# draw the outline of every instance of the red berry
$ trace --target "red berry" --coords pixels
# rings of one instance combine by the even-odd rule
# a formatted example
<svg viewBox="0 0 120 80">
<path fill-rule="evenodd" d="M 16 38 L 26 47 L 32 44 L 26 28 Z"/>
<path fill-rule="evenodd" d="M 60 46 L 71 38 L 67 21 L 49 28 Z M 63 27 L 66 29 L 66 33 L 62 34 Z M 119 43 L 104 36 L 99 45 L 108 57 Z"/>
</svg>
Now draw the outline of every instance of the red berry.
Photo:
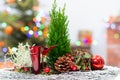
<svg viewBox="0 0 120 80">
<path fill-rule="evenodd" d="M 71 58 L 72 62 L 74 59 L 73 55 Z"/>
<path fill-rule="evenodd" d="M 77 70 L 77 66 L 75 65 L 71 65 L 71 67 L 72 71 L 76 71 Z"/>
<path fill-rule="evenodd" d="M 24 67 L 24 71 L 27 72 L 29 69 L 30 68 Z"/>
<path fill-rule="evenodd" d="M 48 67 L 44 68 L 44 72 L 47 73 L 51 72 L 50 71 L 50 69 L 51 68 Z"/>
<path fill-rule="evenodd" d="M 90 69 L 87 67 L 85 67 L 86 72 L 88 70 Z"/>
<path fill-rule="evenodd" d="M 71 57 L 71 54 L 67 53 L 69 54 L 66 54 L 67 57 Z"/>
</svg>

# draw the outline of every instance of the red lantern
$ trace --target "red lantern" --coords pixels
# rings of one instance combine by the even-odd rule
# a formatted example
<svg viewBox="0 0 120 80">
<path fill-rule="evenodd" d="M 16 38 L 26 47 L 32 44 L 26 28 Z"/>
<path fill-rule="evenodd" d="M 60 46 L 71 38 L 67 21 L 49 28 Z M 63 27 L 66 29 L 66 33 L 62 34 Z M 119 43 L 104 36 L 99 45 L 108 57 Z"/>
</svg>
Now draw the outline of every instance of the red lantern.
<svg viewBox="0 0 120 80">
<path fill-rule="evenodd" d="M 98 55 L 94 55 L 96 56 L 92 56 L 91 61 L 91 66 L 92 70 L 101 70 L 104 66 L 104 59 L 100 56 Z"/>
</svg>

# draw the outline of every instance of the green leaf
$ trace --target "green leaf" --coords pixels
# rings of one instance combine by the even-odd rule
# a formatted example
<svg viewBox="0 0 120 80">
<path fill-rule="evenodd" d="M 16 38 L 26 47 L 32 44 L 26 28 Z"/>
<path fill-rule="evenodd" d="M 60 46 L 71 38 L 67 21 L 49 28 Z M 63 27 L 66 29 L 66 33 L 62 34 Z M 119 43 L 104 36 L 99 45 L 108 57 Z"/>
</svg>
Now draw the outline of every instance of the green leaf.
<svg viewBox="0 0 120 80">
<path fill-rule="evenodd" d="M 86 54 L 85 53 L 84 58 L 89 58 L 87 59 L 91 58 L 91 55 L 90 54 Z"/>
</svg>

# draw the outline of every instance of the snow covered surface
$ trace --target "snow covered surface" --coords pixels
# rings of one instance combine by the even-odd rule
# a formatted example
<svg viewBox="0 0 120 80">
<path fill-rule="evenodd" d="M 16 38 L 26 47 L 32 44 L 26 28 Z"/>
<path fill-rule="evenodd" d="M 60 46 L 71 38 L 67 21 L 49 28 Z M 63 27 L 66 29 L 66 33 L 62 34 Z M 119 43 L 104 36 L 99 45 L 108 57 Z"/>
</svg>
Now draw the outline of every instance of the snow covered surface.
<svg viewBox="0 0 120 80">
<path fill-rule="evenodd" d="M 7 70 L 3 69 L 5 70 L 1 69 L 0 72 L 0 80 L 120 80 L 120 68 L 108 66 L 105 66 L 103 70 L 99 70 L 93 71 L 83 72 L 79 71 L 66 73 L 59 74 L 49 75 L 44 75 L 38 74 L 40 75 L 29 74 L 16 72 L 12 71 L 8 71 L 8 68 Z"/>
</svg>

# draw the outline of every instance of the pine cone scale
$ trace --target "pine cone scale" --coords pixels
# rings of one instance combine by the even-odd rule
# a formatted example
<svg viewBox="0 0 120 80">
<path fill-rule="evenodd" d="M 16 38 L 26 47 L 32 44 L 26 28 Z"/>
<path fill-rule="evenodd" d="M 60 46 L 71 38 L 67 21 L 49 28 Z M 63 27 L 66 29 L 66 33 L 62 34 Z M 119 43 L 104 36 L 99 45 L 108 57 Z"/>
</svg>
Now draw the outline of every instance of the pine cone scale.
<svg viewBox="0 0 120 80">
<path fill-rule="evenodd" d="M 62 57 L 58 57 L 58 58 L 54 64 L 55 69 L 59 72 L 69 72 L 71 70 L 70 65 L 71 67 L 71 62 L 73 62 L 69 59 L 70 58 L 64 55 Z"/>
</svg>

